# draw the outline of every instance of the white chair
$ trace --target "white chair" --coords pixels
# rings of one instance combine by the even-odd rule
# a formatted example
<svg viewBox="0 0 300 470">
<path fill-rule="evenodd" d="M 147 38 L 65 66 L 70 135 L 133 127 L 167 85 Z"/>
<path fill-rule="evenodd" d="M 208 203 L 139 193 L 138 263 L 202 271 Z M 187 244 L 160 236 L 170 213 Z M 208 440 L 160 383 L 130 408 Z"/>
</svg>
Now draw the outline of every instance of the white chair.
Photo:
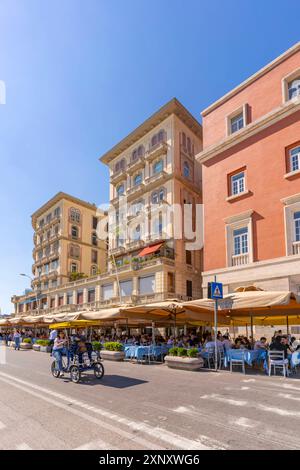
<svg viewBox="0 0 300 470">
<path fill-rule="evenodd" d="M 269 362 L 269 376 L 271 376 L 272 369 L 272 365 L 273 367 L 274 375 L 276 375 L 276 367 L 277 369 L 281 369 L 283 370 L 283 374 L 285 377 L 289 375 L 288 364 L 288 359 L 285 359 L 284 355 L 284 351 L 270 351 L 268 352 Z"/>
<path fill-rule="evenodd" d="M 242 368 L 243 373 L 245 374 L 245 365 L 244 350 L 236 350 L 232 349 L 230 353 L 234 355 L 234 357 L 233 358 L 230 354 L 229 364 L 230 362 L 230 372 L 234 371 L 233 370 L 233 366 L 241 366 Z"/>
<path fill-rule="evenodd" d="M 224 347 L 218 347 L 218 369 L 222 370 L 220 369 L 225 366 L 225 356 Z"/>
<path fill-rule="evenodd" d="M 214 369 L 215 365 L 215 349 L 212 347 L 207 349 L 207 359 L 208 368 L 211 369 L 211 364 Z"/>
</svg>

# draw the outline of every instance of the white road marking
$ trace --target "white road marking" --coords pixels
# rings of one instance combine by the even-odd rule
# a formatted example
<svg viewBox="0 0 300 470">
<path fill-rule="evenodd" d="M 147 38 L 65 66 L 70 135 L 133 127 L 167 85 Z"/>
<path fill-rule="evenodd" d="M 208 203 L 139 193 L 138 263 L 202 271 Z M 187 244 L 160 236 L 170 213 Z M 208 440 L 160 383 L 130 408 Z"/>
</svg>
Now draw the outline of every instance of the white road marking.
<svg viewBox="0 0 300 470">
<path fill-rule="evenodd" d="M 278 396 L 283 398 L 292 400 L 296 401 L 300 401 L 300 396 L 296 397 L 292 395 L 289 394 L 279 393 Z"/>
<path fill-rule="evenodd" d="M 244 379 L 243 382 L 245 383 L 254 382 L 257 380 L 255 379 Z"/>
<path fill-rule="evenodd" d="M 287 416 L 300 418 L 300 412 L 287 410 L 276 407 L 272 407 L 260 404 L 259 403 L 258 408 L 264 411 L 272 412 L 273 413 L 282 416 Z"/>
<path fill-rule="evenodd" d="M 241 417 L 237 419 L 234 422 L 235 425 L 240 426 L 246 428 L 252 428 L 257 427 L 259 423 L 254 422 L 254 421 L 249 419 L 245 417 Z"/>
<path fill-rule="evenodd" d="M 29 445 L 25 443 L 22 443 L 16 446 L 16 450 L 32 450 L 32 449 Z"/>
<path fill-rule="evenodd" d="M 249 387 L 243 386 L 245 387 L 241 387 L 242 392 L 243 391 L 248 390 L 251 388 Z"/>
<path fill-rule="evenodd" d="M 110 445 L 99 439 L 98 440 L 91 442 L 87 443 L 76 448 L 73 450 L 112 450 L 116 449 L 116 448 Z"/>
<path fill-rule="evenodd" d="M 87 414 L 67 405 L 65 405 L 58 400 L 64 401 L 68 403 L 101 416 L 108 419 L 110 421 L 114 421 L 125 426 L 134 432 L 138 431 L 163 442 L 166 443 L 168 448 L 171 446 L 177 449 L 198 450 L 208 450 L 212 448 L 207 445 L 201 443 L 200 440 L 192 440 L 176 434 L 159 427 L 152 427 L 142 422 L 138 423 L 127 418 L 110 412 L 104 409 L 89 405 L 81 401 L 73 399 L 72 397 L 55 392 L 51 390 L 14 377 L 4 373 L 0 373 L 0 380 L 1 380 L 45 401 L 47 401 L 55 405 L 79 416 L 84 419 L 89 420 L 103 427 L 103 422 Z M 120 434 L 128 439 L 135 441 L 148 448 L 159 449 L 157 444 L 151 444 L 148 440 L 139 438 L 134 435 L 122 430 L 118 427 L 110 425 L 106 422 L 105 427 L 115 433 Z M 46 397 L 45 393 L 57 399 L 56 400 Z M 43 392 L 41 394 L 36 392 Z"/>
<path fill-rule="evenodd" d="M 230 404 L 236 406 L 246 406 L 248 402 L 244 400 L 237 400 L 229 398 L 227 398 L 217 394 L 210 394 L 208 395 L 204 395 L 199 397 L 202 399 L 207 399 L 215 401 L 217 401 Z"/>
<path fill-rule="evenodd" d="M 3 422 L 0 421 L 0 430 L 3 430 L 6 426 Z"/>
</svg>

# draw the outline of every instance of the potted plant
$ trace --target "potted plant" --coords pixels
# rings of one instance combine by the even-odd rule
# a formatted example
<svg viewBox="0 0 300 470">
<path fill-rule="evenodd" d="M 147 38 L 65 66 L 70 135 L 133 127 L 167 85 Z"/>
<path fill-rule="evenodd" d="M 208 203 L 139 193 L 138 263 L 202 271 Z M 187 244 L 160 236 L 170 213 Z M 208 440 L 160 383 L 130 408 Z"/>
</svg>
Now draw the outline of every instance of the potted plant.
<svg viewBox="0 0 300 470">
<path fill-rule="evenodd" d="M 32 349 L 32 340 L 29 338 L 24 338 L 23 342 L 21 342 L 20 347 L 22 349 Z"/>
<path fill-rule="evenodd" d="M 33 348 L 34 351 L 40 351 L 40 347 L 41 347 L 39 343 L 37 342 L 40 340 L 36 340 L 33 344 L 32 348 Z"/>
<path fill-rule="evenodd" d="M 115 361 L 123 361 L 125 356 L 125 355 L 122 344 L 118 342 L 108 342 L 104 343 L 104 348 L 101 352 L 101 358 L 103 359 Z"/>
<path fill-rule="evenodd" d="M 203 367 L 204 363 L 203 359 L 199 355 L 197 348 L 188 349 L 180 347 L 174 347 L 169 350 L 168 355 L 164 359 L 166 363 L 169 368 L 179 369 L 192 371 L 201 369 Z"/>
<path fill-rule="evenodd" d="M 49 353 L 51 352 L 50 341 L 45 339 L 40 339 L 36 341 L 37 346 L 38 345 L 40 345 L 40 352 L 45 352 Z"/>
</svg>

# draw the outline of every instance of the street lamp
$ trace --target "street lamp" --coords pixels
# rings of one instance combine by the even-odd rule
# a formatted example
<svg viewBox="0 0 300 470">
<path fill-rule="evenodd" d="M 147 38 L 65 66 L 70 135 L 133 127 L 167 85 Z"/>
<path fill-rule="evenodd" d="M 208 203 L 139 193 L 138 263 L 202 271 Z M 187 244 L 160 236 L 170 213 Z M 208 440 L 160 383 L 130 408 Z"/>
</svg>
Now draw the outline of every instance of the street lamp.
<svg viewBox="0 0 300 470">
<path fill-rule="evenodd" d="M 36 304 L 38 316 L 40 312 L 38 300 L 38 294 L 39 292 L 37 287 L 36 290 Z M 33 278 L 30 276 L 24 273 L 20 273 L 20 276 L 29 278 L 31 282 L 31 287 L 33 287 L 33 284 L 34 278 Z M 39 271 L 39 280 L 41 273 L 39 269 Z"/>
</svg>

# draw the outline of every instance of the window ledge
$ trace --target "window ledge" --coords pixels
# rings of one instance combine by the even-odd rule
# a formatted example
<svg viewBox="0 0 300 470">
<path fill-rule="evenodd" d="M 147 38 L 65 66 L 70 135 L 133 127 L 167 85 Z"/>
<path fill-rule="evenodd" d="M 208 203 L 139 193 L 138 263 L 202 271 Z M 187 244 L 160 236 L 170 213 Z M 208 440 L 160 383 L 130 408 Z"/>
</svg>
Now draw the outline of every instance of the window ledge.
<svg viewBox="0 0 300 470">
<path fill-rule="evenodd" d="M 230 202 L 240 198 L 249 194 L 251 193 L 249 192 L 251 191 L 247 190 L 246 191 L 239 193 L 235 195 L 228 196 L 226 199 L 227 202 Z"/>
<path fill-rule="evenodd" d="M 298 170 L 289 172 L 284 175 L 284 178 L 287 179 L 288 179 L 295 176 L 300 175 L 300 169 Z"/>
</svg>

